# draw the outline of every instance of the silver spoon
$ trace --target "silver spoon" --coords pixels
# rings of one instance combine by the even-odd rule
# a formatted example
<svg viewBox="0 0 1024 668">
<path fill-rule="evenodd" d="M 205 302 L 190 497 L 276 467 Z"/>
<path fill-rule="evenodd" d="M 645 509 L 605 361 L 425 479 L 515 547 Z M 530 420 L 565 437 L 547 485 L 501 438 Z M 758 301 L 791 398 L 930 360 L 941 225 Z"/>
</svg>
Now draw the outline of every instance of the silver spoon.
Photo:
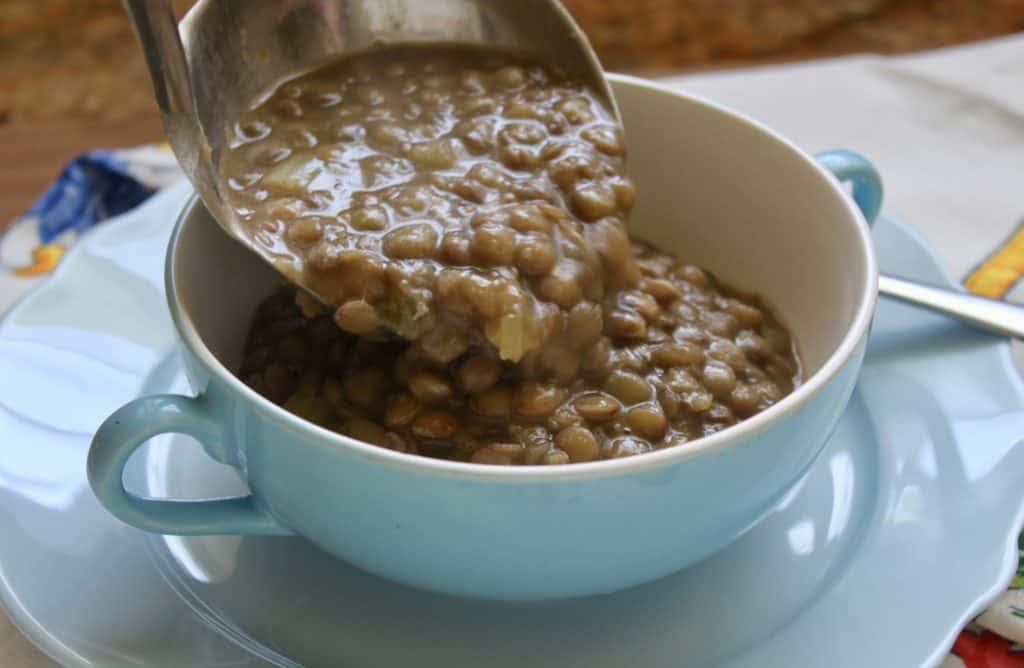
<svg viewBox="0 0 1024 668">
<path fill-rule="evenodd" d="M 879 294 L 912 304 L 954 317 L 967 324 L 984 330 L 1024 340 L 1024 307 L 971 294 L 932 286 L 882 274 L 879 279 Z"/>
<path fill-rule="evenodd" d="M 587 85 L 618 120 L 617 104 L 598 60 L 581 30 L 558 0 L 199 0 L 178 24 L 170 0 L 122 0 L 140 41 L 153 83 L 165 133 L 182 168 L 215 220 L 229 235 L 279 269 L 264 249 L 251 241 L 223 195 L 217 167 L 229 141 L 227 128 L 253 101 L 290 76 L 313 69 L 343 55 L 383 44 L 443 43 L 496 48 L 529 54 Z"/>
<path fill-rule="evenodd" d="M 171 0 L 122 0 L 142 46 L 153 83 L 165 133 L 183 169 L 214 218 L 228 234 L 276 267 L 262 248 L 250 241 L 223 197 L 216 167 L 228 141 L 225 128 L 257 97 L 294 73 L 308 71 L 342 55 L 383 43 L 455 43 L 503 48 L 532 54 L 589 86 L 619 119 L 614 97 L 599 63 L 586 38 L 558 0 L 199 0 L 180 23 L 175 22 Z M 1024 308 L 883 275 L 878 285 L 881 293 L 949 315 L 984 329 L 1024 339 Z"/>
</svg>

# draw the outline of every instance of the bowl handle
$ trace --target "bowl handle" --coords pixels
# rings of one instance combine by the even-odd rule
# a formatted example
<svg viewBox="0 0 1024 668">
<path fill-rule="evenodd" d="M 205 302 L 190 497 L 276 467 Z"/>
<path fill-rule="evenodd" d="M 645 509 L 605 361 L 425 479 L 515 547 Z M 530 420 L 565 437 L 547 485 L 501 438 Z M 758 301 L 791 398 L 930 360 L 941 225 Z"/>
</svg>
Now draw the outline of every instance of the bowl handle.
<svg viewBox="0 0 1024 668">
<path fill-rule="evenodd" d="M 859 154 L 848 150 L 830 150 L 815 154 L 817 162 L 841 181 L 850 181 L 853 186 L 852 196 L 869 225 L 874 223 L 881 209 L 883 190 L 881 178 L 878 171 L 871 162 Z"/>
<path fill-rule="evenodd" d="M 281 535 L 292 533 L 279 525 L 251 496 L 201 500 L 164 500 L 143 498 L 129 493 L 123 484 L 123 470 L 131 454 L 148 439 L 161 433 L 179 433 L 191 436 L 203 443 L 218 443 L 225 437 L 224 429 L 215 417 L 210 414 L 202 397 L 194 398 L 178 395 L 152 395 L 139 398 L 123 406 L 106 419 L 94 436 L 89 450 L 87 468 L 90 485 L 101 503 L 117 518 L 135 527 L 152 532 L 176 535 L 248 534 Z"/>
</svg>

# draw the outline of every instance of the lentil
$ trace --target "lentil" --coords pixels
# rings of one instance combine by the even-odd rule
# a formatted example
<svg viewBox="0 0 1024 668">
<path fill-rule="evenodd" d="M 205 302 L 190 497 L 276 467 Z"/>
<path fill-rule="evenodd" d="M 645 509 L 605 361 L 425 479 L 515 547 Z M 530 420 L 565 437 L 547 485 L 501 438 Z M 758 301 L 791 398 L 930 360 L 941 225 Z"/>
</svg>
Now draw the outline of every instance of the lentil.
<svg viewBox="0 0 1024 668">
<path fill-rule="evenodd" d="M 342 60 L 283 84 L 233 124 L 235 139 L 221 166 L 230 200 L 243 226 L 290 279 L 307 286 L 336 309 L 357 310 L 337 317 L 342 328 L 359 335 L 386 329 L 414 341 L 440 326 L 460 330 L 469 345 L 493 347 L 504 360 L 519 361 L 565 333 L 558 329 L 524 326 L 550 308 L 570 308 L 582 299 L 584 278 L 589 298 L 600 301 L 605 293 L 604 277 L 625 275 L 620 266 L 629 256 L 592 253 L 588 236 L 575 228 L 611 216 L 623 218 L 632 206 L 635 192 L 624 175 L 625 144 L 609 113 L 585 87 L 531 62 L 512 56 L 438 47 L 391 47 Z M 461 310 L 459 301 L 441 298 L 440 275 L 445 267 L 458 267 L 492 285 L 500 280 L 519 296 L 501 309 Z M 510 329 L 495 322 L 508 314 L 523 325 Z M 570 337 L 559 343 L 572 355 L 583 353 Z M 558 212 L 554 218 L 540 211 L 540 203 Z"/>
<path fill-rule="evenodd" d="M 539 66 L 504 55 L 486 61 L 473 51 L 393 48 L 349 59 L 287 83 L 232 125 L 235 140 L 222 165 L 227 195 L 245 227 L 292 280 L 309 286 L 334 307 L 325 315 L 316 301 L 292 288 L 270 297 L 256 311 L 239 374 L 251 389 L 306 420 L 369 443 L 408 454 L 495 465 L 558 465 L 637 455 L 715 433 L 774 405 L 800 383 L 800 368 L 790 336 L 760 300 L 725 287 L 710 273 L 629 237 L 625 223 L 637 192 L 624 173 L 624 135 L 590 91 Z"/>
</svg>

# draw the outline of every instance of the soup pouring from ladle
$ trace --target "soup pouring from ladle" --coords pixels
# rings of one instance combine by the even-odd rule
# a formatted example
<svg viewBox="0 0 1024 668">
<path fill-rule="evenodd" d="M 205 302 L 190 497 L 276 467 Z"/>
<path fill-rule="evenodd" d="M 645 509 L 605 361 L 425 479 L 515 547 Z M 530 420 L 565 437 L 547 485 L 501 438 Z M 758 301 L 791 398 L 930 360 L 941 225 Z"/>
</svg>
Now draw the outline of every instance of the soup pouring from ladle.
<svg viewBox="0 0 1024 668">
<path fill-rule="evenodd" d="M 228 130 L 234 121 L 251 103 L 281 81 L 341 57 L 388 44 L 453 44 L 493 48 L 530 54 L 588 86 L 618 119 L 614 97 L 595 54 L 578 27 L 558 0 L 282 0 L 274 2 L 253 2 L 246 0 L 199 0 L 179 24 L 175 17 L 171 0 L 123 0 L 141 43 L 153 83 L 165 133 L 181 166 L 210 213 L 227 234 L 281 270 L 266 251 L 241 230 L 240 221 L 225 200 L 217 165 L 230 140 Z M 1024 339 L 1024 308 L 962 293 L 885 276 L 881 277 L 879 293 L 953 317 L 985 330 Z"/>
<path fill-rule="evenodd" d="M 618 120 L 614 98 L 600 65 L 582 32 L 559 2 L 550 0 L 287 0 L 273 2 L 242 0 L 199 0 L 179 23 L 175 19 L 171 0 L 123 0 L 145 54 L 167 138 L 183 170 L 213 217 L 226 233 L 279 268 L 265 250 L 244 233 L 235 214 L 226 203 L 217 167 L 230 139 L 228 129 L 252 102 L 286 79 L 341 58 L 383 45 L 448 44 L 496 49 L 527 54 L 562 71 L 592 90 Z"/>
</svg>

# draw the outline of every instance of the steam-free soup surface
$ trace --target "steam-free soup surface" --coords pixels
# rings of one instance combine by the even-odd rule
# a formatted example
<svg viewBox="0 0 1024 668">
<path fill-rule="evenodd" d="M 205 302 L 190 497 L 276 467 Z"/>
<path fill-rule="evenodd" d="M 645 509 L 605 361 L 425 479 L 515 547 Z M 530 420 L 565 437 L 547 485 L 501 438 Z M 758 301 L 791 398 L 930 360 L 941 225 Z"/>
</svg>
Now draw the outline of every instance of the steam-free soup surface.
<svg viewBox="0 0 1024 668">
<path fill-rule="evenodd" d="M 542 347 L 580 355 L 567 327 L 567 312 L 579 305 L 599 305 L 609 290 L 628 285 L 638 277 L 629 252 L 624 222 L 636 192 L 624 173 L 625 148 L 619 126 L 589 91 L 539 65 L 501 55 L 433 48 L 388 50 L 350 59 L 285 84 L 238 122 L 233 147 L 223 162 L 229 198 L 251 237 L 295 281 L 308 286 L 334 306 L 336 323 L 354 335 L 384 328 L 418 341 L 439 361 L 449 361 L 474 345 L 490 343 L 504 360 L 536 362 Z"/>
<path fill-rule="evenodd" d="M 622 457 L 680 444 L 718 431 L 775 404 L 800 381 L 799 365 L 790 336 L 759 299 L 727 288 L 697 267 L 627 236 L 626 219 L 637 193 L 625 174 L 625 148 L 620 128 L 588 90 L 540 65 L 501 54 L 428 48 L 387 50 L 354 57 L 281 85 L 239 120 L 223 169 L 230 199 L 253 239 L 296 281 L 312 287 L 332 305 L 329 312 L 290 289 L 266 300 L 252 325 L 240 377 L 270 400 L 317 424 L 376 445 L 427 456 L 491 464 L 559 464 Z"/>
</svg>

